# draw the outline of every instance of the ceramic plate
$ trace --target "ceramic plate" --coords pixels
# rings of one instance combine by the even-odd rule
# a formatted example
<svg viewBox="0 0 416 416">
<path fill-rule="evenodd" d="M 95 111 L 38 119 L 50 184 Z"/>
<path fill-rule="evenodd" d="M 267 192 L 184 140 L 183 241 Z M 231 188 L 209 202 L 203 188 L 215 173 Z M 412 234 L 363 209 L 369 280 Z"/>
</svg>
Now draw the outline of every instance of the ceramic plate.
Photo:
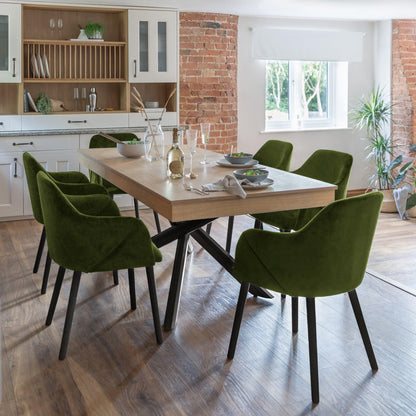
<svg viewBox="0 0 416 416">
<path fill-rule="evenodd" d="M 27 92 L 27 96 L 29 104 L 29 105 L 32 109 L 33 111 L 38 112 L 38 110 L 32 97 L 30 93 L 29 92 L 28 90 Z"/>
<path fill-rule="evenodd" d="M 46 78 L 50 78 L 50 75 L 48 61 L 46 55 L 43 55 L 43 64 L 45 75 Z"/>
<path fill-rule="evenodd" d="M 244 185 L 243 183 L 242 187 L 246 190 L 255 190 L 264 189 L 274 184 L 274 182 L 272 179 L 268 178 L 266 178 L 266 179 L 259 183 L 255 187 L 251 185 Z"/>
<path fill-rule="evenodd" d="M 219 166 L 235 168 L 242 167 L 250 167 L 255 165 L 258 164 L 258 161 L 254 159 L 245 164 L 233 164 L 229 162 L 225 159 L 219 159 L 221 160 L 217 160 L 216 162 Z"/>
<path fill-rule="evenodd" d="M 37 59 L 38 67 L 40 75 L 41 78 L 45 78 L 45 74 L 43 66 L 42 60 L 40 55 L 37 55 Z"/>
<path fill-rule="evenodd" d="M 32 74 L 33 78 L 39 78 L 40 76 L 38 67 L 37 60 L 35 55 L 32 55 L 31 59 L 32 67 Z"/>
</svg>

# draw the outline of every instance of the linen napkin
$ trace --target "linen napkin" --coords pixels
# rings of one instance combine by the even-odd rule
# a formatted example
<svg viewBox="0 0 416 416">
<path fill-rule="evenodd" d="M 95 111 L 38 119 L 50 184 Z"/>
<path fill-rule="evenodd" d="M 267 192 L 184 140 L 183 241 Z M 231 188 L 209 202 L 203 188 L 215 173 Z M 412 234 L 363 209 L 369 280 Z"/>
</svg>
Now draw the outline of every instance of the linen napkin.
<svg viewBox="0 0 416 416">
<path fill-rule="evenodd" d="M 238 180 L 232 175 L 227 175 L 222 179 L 221 179 L 216 182 L 208 184 L 202 185 L 202 189 L 209 192 L 214 191 L 225 191 L 238 196 L 243 199 L 245 199 L 247 195 L 242 186 L 243 184 L 246 188 L 250 188 L 254 189 L 262 185 L 260 182 L 254 183 L 248 180 L 249 179 Z"/>
</svg>

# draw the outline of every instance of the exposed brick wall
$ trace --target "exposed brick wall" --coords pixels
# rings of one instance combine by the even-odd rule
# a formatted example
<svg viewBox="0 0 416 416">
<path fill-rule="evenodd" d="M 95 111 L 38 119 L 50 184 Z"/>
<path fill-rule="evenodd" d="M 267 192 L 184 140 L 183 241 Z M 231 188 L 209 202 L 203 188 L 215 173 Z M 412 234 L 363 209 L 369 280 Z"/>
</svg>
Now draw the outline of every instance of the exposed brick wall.
<svg viewBox="0 0 416 416">
<path fill-rule="evenodd" d="M 414 108 L 416 108 L 416 20 L 393 20 L 392 25 L 392 99 L 393 106 L 392 119 L 392 136 L 395 143 L 400 145 L 399 152 L 405 154 L 407 153 L 409 145 L 416 141 L 416 121 Z"/>
<path fill-rule="evenodd" d="M 201 122 L 211 122 L 210 142 L 207 147 L 212 150 L 222 153 L 229 151 L 231 143 L 236 150 L 237 140 L 237 50 L 238 16 L 221 14 L 186 12 L 180 12 L 179 35 L 180 97 L 179 101 L 180 123 L 198 129 Z"/>
</svg>

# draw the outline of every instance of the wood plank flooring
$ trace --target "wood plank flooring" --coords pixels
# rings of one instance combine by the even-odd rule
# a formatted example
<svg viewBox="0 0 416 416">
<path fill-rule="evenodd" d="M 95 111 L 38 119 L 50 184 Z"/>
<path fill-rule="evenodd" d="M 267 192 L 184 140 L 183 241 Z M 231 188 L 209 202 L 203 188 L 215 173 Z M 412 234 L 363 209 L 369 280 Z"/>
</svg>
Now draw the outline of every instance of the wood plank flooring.
<svg viewBox="0 0 416 416">
<path fill-rule="evenodd" d="M 368 268 L 404 285 L 412 289 L 416 292 L 416 217 L 409 220 L 400 220 L 398 213 L 382 213 L 377 228 L 368 265 Z"/>
<path fill-rule="evenodd" d="M 316 415 L 403 416 L 416 415 L 416 298 L 371 276 L 366 277 L 358 292 L 379 365 L 379 372 L 372 374 L 347 296 L 317 299 L 317 324 L 321 401 L 314 409 L 311 404 L 305 302 L 300 300 L 299 334 L 292 337 L 290 301 L 281 301 L 280 295 L 270 301 L 249 296 L 234 360 L 228 362 L 226 355 L 239 287 L 236 281 L 215 262 L 194 242 L 194 250 L 188 259 L 178 324 L 174 331 L 164 332 L 165 343 L 156 345 L 144 270 L 136 269 L 137 311 L 130 312 L 127 273 L 120 272 L 120 286 L 114 287 L 111 273 L 83 274 L 67 357 L 64 362 L 57 360 L 70 286 L 70 275 L 66 276 L 52 326 L 44 325 L 57 270 L 53 265 L 47 295 L 40 295 L 42 273 L 31 274 L 41 227 L 33 220 L 0 223 L 0 273 L 2 388 L 0 415 L 60 415 L 144 415 L 190 416 L 209 415 Z M 155 268 L 161 315 L 163 319 L 166 304 L 175 244 L 163 248 L 164 261 Z M 226 218 L 214 222 L 212 232 L 219 242 L 225 242 Z M 234 245 L 241 231 L 252 225 L 252 218 L 236 217 Z M 382 223 L 378 233 L 380 251 L 396 234 L 385 231 Z M 142 217 L 154 234 L 152 212 L 142 211 Z M 372 256 L 372 268 L 377 266 L 377 256 Z M 401 241 L 396 241 L 398 251 L 402 249 Z M 387 250 L 379 259 L 391 254 Z"/>
</svg>

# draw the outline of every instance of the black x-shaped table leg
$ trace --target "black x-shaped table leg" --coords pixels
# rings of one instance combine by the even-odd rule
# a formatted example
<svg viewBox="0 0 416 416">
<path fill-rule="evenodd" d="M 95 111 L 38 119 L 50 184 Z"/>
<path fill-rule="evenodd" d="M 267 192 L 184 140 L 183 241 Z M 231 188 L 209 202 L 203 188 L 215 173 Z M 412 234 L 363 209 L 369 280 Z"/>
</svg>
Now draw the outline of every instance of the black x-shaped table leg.
<svg viewBox="0 0 416 416">
<path fill-rule="evenodd" d="M 177 239 L 177 244 L 168 299 L 165 316 L 164 327 L 165 330 L 170 330 L 174 328 L 176 322 L 182 287 L 187 245 L 190 235 L 215 259 L 231 274 L 234 262 L 234 258 L 226 251 L 209 235 L 201 227 L 212 222 L 215 218 L 210 219 L 196 220 L 172 223 L 171 227 L 152 237 L 154 244 L 159 248 Z M 250 293 L 256 296 L 268 298 L 273 298 L 273 295 L 268 291 L 262 288 L 256 286 L 250 285 Z"/>
</svg>

